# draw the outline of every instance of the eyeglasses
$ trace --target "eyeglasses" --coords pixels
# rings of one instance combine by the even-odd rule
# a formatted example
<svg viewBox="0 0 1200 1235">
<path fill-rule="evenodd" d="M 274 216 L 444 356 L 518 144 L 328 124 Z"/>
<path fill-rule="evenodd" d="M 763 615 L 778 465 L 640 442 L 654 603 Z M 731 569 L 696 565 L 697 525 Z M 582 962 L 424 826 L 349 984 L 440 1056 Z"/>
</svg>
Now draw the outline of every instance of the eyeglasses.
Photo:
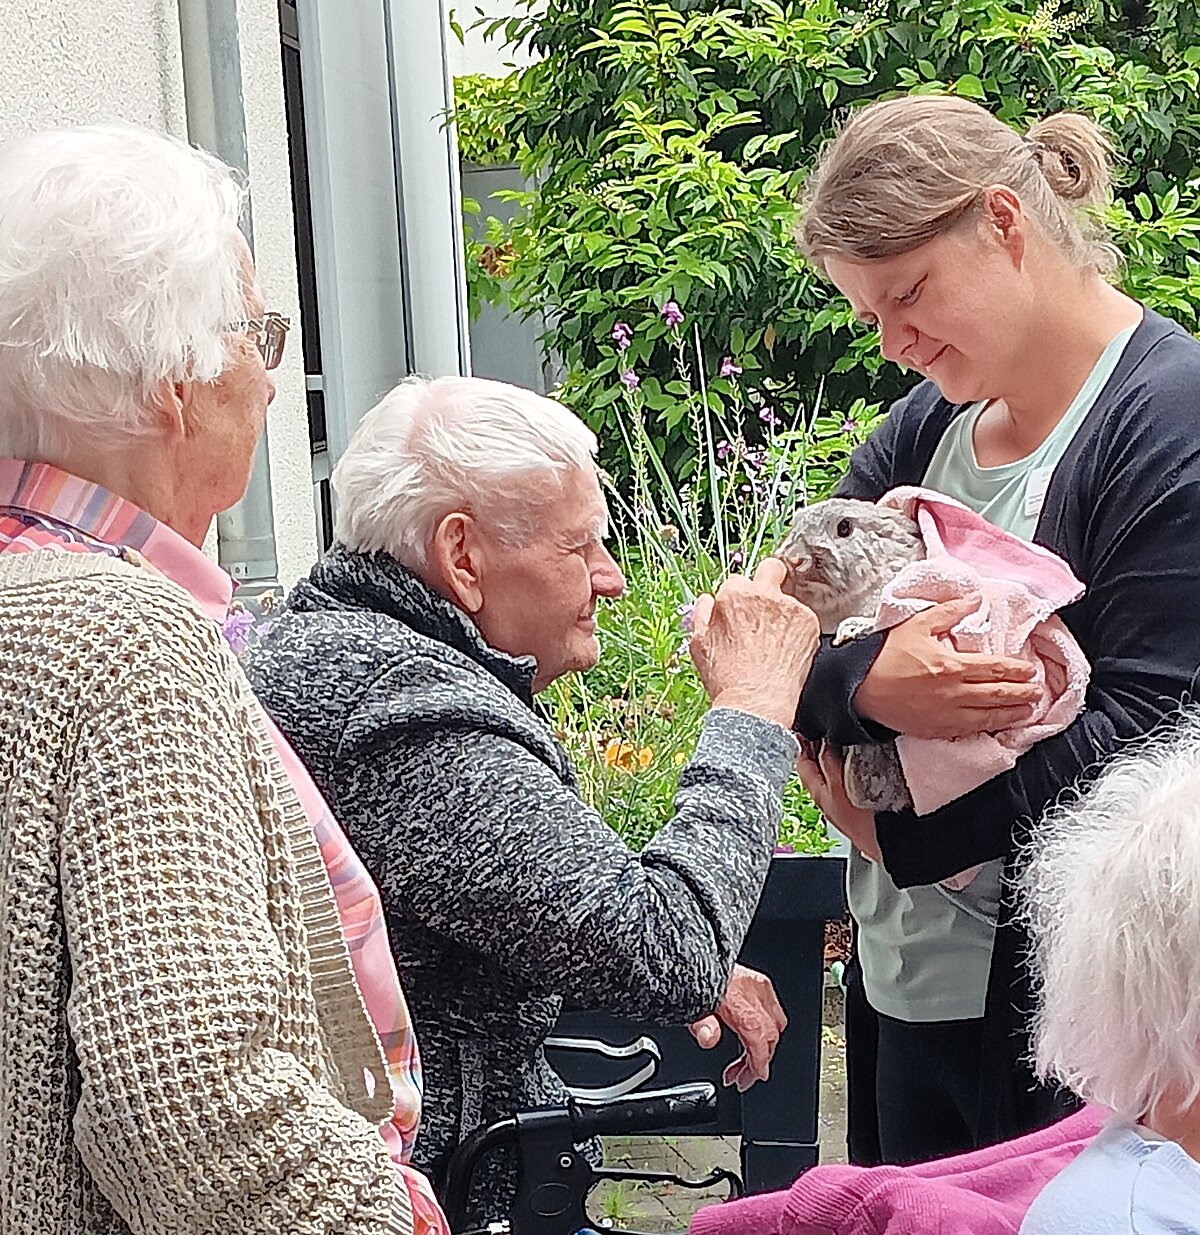
<svg viewBox="0 0 1200 1235">
<path fill-rule="evenodd" d="M 231 323 L 228 328 L 229 332 L 243 333 L 251 338 L 262 355 L 265 368 L 269 370 L 275 369 L 281 363 L 286 337 L 291 325 L 289 318 L 273 312 L 266 312 L 260 319 L 249 319 Z"/>
</svg>

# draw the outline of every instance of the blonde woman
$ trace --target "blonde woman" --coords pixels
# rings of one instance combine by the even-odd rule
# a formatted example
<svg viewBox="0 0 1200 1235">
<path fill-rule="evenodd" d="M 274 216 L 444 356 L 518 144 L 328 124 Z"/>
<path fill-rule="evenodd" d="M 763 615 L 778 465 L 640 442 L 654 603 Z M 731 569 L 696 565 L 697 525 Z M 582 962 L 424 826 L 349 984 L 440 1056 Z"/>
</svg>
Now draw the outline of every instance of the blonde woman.
<svg viewBox="0 0 1200 1235">
<path fill-rule="evenodd" d="M 1061 554 L 1087 586 L 1086 595 L 1063 616 L 1094 668 L 1085 711 L 1068 730 L 1030 750 L 1013 769 L 931 815 L 859 812 L 844 799 L 835 759 L 802 760 L 801 772 L 825 812 L 855 843 L 848 890 L 858 935 L 847 1005 L 850 1152 L 856 1163 L 919 1161 L 1011 1137 L 1054 1119 L 1072 1100 L 1036 1080 L 1026 1060 L 1028 985 L 1006 887 L 1024 829 L 1061 791 L 1107 759 L 1122 741 L 1147 731 L 1192 689 L 1200 661 L 1200 553 L 1200 437 L 1195 426 L 1200 378 L 1200 343 L 1113 286 L 1119 260 L 1082 211 L 1109 193 L 1110 146 L 1088 119 L 1060 113 L 1019 134 L 970 101 L 924 96 L 882 101 L 858 112 L 824 151 L 811 179 L 798 239 L 803 252 L 846 296 L 859 318 L 880 331 L 882 355 L 923 378 L 853 459 L 841 493 L 871 500 L 900 484 L 923 484 L 948 493 L 1006 529 Z M 1018 664 L 958 655 L 943 637 L 966 609 L 943 606 L 873 639 L 818 654 L 797 719 L 802 734 L 846 744 L 907 734 L 947 738 L 1006 727 L 1022 719 L 1031 693 Z M 966 890 L 952 893 L 937 882 L 979 863 L 985 870 Z"/>
</svg>

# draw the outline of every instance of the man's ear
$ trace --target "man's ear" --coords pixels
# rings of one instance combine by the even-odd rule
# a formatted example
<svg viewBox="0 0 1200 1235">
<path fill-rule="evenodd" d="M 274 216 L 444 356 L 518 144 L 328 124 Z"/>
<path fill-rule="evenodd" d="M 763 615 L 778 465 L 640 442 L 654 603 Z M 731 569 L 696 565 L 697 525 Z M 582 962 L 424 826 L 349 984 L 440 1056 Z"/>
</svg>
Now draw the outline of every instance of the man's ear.
<svg viewBox="0 0 1200 1235">
<path fill-rule="evenodd" d="M 479 525 L 471 514 L 458 511 L 444 515 L 433 533 L 427 555 L 432 578 L 427 580 L 436 590 L 469 615 L 474 616 L 483 608 L 484 598 L 482 579 L 483 555 Z"/>
</svg>

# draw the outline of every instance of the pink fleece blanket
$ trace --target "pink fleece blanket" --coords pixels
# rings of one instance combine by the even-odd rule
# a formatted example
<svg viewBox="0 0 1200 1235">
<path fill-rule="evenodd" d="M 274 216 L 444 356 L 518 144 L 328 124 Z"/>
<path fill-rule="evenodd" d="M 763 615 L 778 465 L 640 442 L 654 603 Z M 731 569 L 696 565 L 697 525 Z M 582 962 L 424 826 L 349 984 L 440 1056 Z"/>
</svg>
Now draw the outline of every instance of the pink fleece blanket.
<svg viewBox="0 0 1200 1235">
<path fill-rule="evenodd" d="M 921 487 L 899 487 L 882 496 L 878 504 L 903 510 L 918 523 L 926 548 L 926 559 L 908 566 L 884 589 L 875 628 L 887 629 L 937 603 L 975 594 L 981 597 L 980 609 L 958 622 L 948 639 L 957 650 L 1009 656 L 1033 663 L 1040 694 L 1031 717 L 1013 728 L 949 740 L 897 737 L 897 750 L 917 814 L 926 815 L 1011 768 L 1020 756 L 1036 743 L 1067 728 L 1083 708 L 1091 670 L 1086 657 L 1055 611 L 1079 598 L 1085 589 L 1061 557 L 1000 529 L 955 500 Z"/>
</svg>

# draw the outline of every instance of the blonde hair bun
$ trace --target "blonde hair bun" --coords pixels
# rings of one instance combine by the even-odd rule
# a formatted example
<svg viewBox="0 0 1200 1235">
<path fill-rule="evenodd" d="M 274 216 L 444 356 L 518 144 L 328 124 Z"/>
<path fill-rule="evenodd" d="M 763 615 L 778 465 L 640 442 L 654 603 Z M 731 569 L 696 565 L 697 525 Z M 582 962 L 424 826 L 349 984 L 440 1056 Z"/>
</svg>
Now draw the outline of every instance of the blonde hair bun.
<svg viewBox="0 0 1200 1235">
<path fill-rule="evenodd" d="M 1052 191 L 1061 199 L 1095 206 L 1106 200 L 1111 189 L 1111 172 L 1114 156 L 1113 145 L 1099 127 L 1084 115 L 1060 111 L 1036 123 L 1027 131 L 1026 138 Z"/>
</svg>

